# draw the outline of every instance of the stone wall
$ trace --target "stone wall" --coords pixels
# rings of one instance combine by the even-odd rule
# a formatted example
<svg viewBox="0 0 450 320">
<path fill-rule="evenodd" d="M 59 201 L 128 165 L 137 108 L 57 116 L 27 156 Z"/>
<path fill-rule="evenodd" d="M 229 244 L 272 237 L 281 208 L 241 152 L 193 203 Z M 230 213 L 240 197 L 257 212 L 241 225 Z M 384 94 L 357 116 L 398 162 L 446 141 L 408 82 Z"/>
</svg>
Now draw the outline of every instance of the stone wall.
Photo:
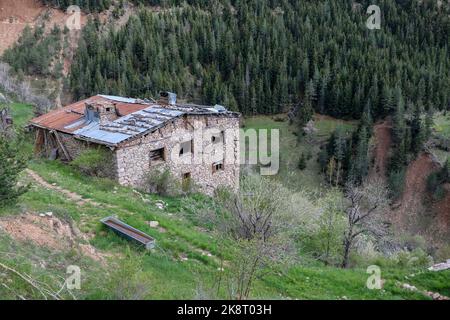
<svg viewBox="0 0 450 320">
<path fill-rule="evenodd" d="M 68 134 L 59 132 L 58 134 L 62 143 L 69 154 L 72 160 L 76 158 L 85 150 L 89 147 L 87 142 L 75 139 L 73 135 Z M 64 153 L 60 146 L 58 144 L 58 153 L 60 157 L 64 157 Z"/>
<path fill-rule="evenodd" d="M 214 115 L 206 116 L 186 116 L 174 120 L 155 132 L 121 145 L 116 151 L 117 171 L 118 180 L 120 184 L 141 188 L 145 188 L 146 175 L 153 170 L 163 170 L 168 169 L 176 179 L 182 180 L 183 175 L 189 173 L 192 181 L 205 193 L 211 195 L 218 186 L 227 186 L 234 190 L 239 189 L 239 118 L 225 115 Z M 150 152 L 164 147 L 165 160 L 156 162 L 150 160 Z M 191 153 L 180 156 L 180 144 L 191 140 L 193 141 L 193 149 Z M 217 171 L 213 170 L 213 163 L 222 164 Z M 212 142 L 212 135 L 217 136 L 216 141 Z"/>
<path fill-rule="evenodd" d="M 106 150 L 109 154 L 108 161 L 104 164 L 105 168 L 104 172 L 104 176 L 113 179 L 117 179 L 117 170 L 116 153 L 109 148 L 98 144 L 90 143 L 86 141 L 75 139 L 73 135 L 65 133 L 59 132 L 58 131 L 58 135 L 61 142 L 72 160 L 76 159 L 82 152 L 87 150 L 91 148 L 102 148 Z M 55 135 L 48 130 L 42 129 L 36 129 L 38 130 L 42 130 L 46 132 L 48 141 L 47 150 L 44 150 L 44 155 L 49 158 L 52 148 L 58 148 L 58 158 L 63 160 L 67 160 L 63 150 L 57 141 Z"/>
</svg>

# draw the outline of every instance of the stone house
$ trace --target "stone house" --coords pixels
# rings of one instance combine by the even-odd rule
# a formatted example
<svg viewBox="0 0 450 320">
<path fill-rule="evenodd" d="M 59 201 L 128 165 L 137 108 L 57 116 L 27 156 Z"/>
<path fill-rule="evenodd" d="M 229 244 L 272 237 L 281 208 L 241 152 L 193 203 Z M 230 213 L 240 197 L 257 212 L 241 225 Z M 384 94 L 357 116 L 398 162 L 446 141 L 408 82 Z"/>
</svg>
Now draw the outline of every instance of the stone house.
<svg viewBox="0 0 450 320">
<path fill-rule="evenodd" d="M 138 188 L 145 188 L 146 179 L 148 175 L 158 171 L 169 170 L 173 176 L 182 182 L 191 181 L 207 194 L 212 194 L 217 187 L 226 186 L 234 190 L 238 190 L 240 169 L 239 164 L 239 134 L 240 114 L 229 111 L 218 105 L 211 107 L 176 102 L 176 95 L 172 93 L 162 93 L 159 102 L 103 95 L 97 95 L 53 111 L 31 120 L 29 125 L 35 130 L 35 152 L 51 159 L 59 158 L 64 161 L 72 161 L 88 148 L 103 148 L 109 152 L 111 161 L 105 164 L 110 176 L 121 184 Z"/>
</svg>

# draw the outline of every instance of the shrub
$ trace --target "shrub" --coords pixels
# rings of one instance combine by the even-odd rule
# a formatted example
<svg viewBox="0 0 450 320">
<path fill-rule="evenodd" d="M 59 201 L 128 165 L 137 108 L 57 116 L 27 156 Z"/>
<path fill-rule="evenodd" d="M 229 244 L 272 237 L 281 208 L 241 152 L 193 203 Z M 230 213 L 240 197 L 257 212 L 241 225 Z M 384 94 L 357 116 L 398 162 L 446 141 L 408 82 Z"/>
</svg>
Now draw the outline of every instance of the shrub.
<svg viewBox="0 0 450 320">
<path fill-rule="evenodd" d="M 450 244 L 445 244 L 447 245 L 444 245 L 436 251 L 435 255 L 437 262 L 443 262 L 450 258 Z"/>
<path fill-rule="evenodd" d="M 412 251 L 401 251 L 397 253 L 396 258 L 397 262 L 400 267 L 418 267 L 422 268 L 424 267 L 428 267 L 433 264 L 433 260 L 431 256 L 429 256 L 426 252 L 421 249 L 416 249 Z"/>
<path fill-rule="evenodd" d="M 401 170 L 394 171 L 389 174 L 388 180 L 388 184 L 391 198 L 396 199 L 403 193 L 404 187 L 405 173 L 405 169 L 399 169 Z"/>
<path fill-rule="evenodd" d="M 163 196 L 176 196 L 180 194 L 182 189 L 181 183 L 177 181 L 167 169 L 162 171 L 157 169 L 154 169 L 147 174 L 145 181 L 146 183 L 145 188 L 147 192 L 154 193 Z"/>
<path fill-rule="evenodd" d="M 435 200 L 440 200 L 444 198 L 446 193 L 445 189 L 443 188 L 443 184 L 450 182 L 450 168 L 448 159 L 447 161 L 441 170 L 432 173 L 428 176 L 427 181 L 427 189 L 433 196 Z"/>
<path fill-rule="evenodd" d="M 306 158 L 304 154 L 302 154 L 299 161 L 298 167 L 302 172 L 305 168 L 306 169 L 307 164 L 306 163 Z"/>
<path fill-rule="evenodd" d="M 71 165 L 75 167 L 84 174 L 92 176 L 101 177 L 106 177 L 110 176 L 112 160 L 111 153 L 105 149 L 101 148 L 94 149 L 89 149 L 82 152 L 76 159 L 71 162 Z"/>
<path fill-rule="evenodd" d="M 19 144 L 14 140 L 8 140 L 7 136 L 0 135 L 0 207 L 6 205 L 14 203 L 20 195 L 27 191 L 27 187 L 17 187 L 18 178 L 21 171 L 26 168 L 26 158 L 21 151 Z"/>
</svg>

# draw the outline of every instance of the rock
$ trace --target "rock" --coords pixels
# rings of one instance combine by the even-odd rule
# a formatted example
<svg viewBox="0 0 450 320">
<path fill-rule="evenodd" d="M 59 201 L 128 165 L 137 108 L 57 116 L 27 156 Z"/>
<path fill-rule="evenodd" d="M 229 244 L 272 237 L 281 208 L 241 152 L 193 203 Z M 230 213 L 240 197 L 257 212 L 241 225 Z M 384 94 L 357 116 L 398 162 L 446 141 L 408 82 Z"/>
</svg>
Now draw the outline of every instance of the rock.
<svg viewBox="0 0 450 320">
<path fill-rule="evenodd" d="M 434 265 L 427 269 L 430 271 L 441 271 L 445 270 L 450 269 L 450 259 L 446 261 L 448 262 L 441 263 Z"/>
<path fill-rule="evenodd" d="M 414 286 L 410 285 L 406 283 L 403 283 L 402 285 L 402 289 L 403 288 L 410 291 L 418 291 L 418 289 Z"/>
<path fill-rule="evenodd" d="M 165 209 L 167 206 L 167 205 L 164 201 L 160 200 L 158 200 L 155 202 L 155 206 L 161 210 Z"/>
<path fill-rule="evenodd" d="M 52 212 L 46 212 L 45 214 L 50 217 L 54 215 L 53 214 Z"/>
<path fill-rule="evenodd" d="M 159 226 L 159 222 L 157 221 L 151 221 L 147 224 L 149 224 L 149 226 L 153 228 L 157 228 Z"/>
<path fill-rule="evenodd" d="M 39 214 L 40 217 L 45 217 L 47 216 L 43 213 Z"/>
</svg>

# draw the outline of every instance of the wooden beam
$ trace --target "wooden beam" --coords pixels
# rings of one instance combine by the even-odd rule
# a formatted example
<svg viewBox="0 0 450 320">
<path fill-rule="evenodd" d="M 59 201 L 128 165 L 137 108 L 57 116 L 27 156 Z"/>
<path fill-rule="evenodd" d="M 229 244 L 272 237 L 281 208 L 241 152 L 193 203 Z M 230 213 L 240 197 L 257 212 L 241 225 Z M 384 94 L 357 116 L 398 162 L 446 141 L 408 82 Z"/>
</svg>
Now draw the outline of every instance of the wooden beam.
<svg viewBox="0 0 450 320">
<path fill-rule="evenodd" d="M 59 135 L 57 131 L 52 131 L 52 132 L 54 135 L 65 156 L 68 161 L 71 161 L 72 159 L 69 153 L 68 152 L 60 139 Z"/>
</svg>

